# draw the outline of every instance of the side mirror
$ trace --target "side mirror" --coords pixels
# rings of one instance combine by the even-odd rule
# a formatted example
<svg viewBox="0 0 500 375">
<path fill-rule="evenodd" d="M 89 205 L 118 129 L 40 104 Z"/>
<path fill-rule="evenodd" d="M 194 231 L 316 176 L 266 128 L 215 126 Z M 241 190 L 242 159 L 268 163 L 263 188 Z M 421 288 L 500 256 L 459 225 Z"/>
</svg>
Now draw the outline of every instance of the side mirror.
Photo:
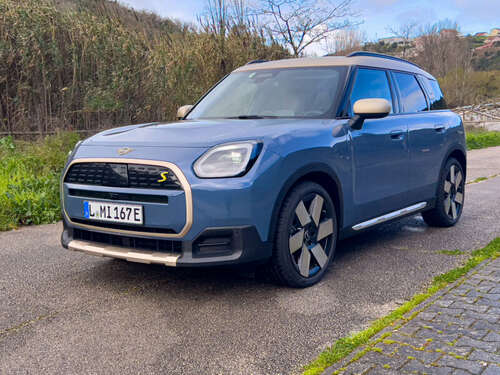
<svg viewBox="0 0 500 375">
<path fill-rule="evenodd" d="M 365 119 L 374 119 L 386 117 L 391 111 L 391 106 L 390 102 L 385 99 L 379 98 L 371 98 L 367 99 L 361 99 L 355 102 L 353 107 L 353 111 L 355 115 L 350 121 L 350 126 L 354 129 L 358 130 L 362 128 L 363 123 Z"/>
<path fill-rule="evenodd" d="M 193 105 L 184 105 L 179 108 L 177 112 L 177 119 L 180 120 L 184 118 L 190 111 L 193 107 Z"/>
</svg>

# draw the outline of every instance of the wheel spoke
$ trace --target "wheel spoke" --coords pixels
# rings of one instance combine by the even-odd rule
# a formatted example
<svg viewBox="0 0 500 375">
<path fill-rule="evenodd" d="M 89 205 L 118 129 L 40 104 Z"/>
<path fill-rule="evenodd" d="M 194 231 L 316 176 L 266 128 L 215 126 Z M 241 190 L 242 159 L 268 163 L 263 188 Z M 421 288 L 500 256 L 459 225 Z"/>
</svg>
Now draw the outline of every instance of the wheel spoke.
<svg viewBox="0 0 500 375">
<path fill-rule="evenodd" d="M 451 197 L 449 196 L 445 199 L 444 204 L 445 212 L 448 216 L 450 210 L 451 202 Z"/>
<path fill-rule="evenodd" d="M 451 182 L 450 182 L 447 180 L 445 180 L 444 185 L 444 191 L 449 194 L 451 190 Z"/>
<path fill-rule="evenodd" d="M 462 205 L 463 203 L 463 194 L 459 192 L 457 192 L 455 196 L 455 202 Z"/>
<path fill-rule="evenodd" d="M 455 172 L 455 165 L 452 165 L 450 169 L 450 180 L 452 184 L 455 184 L 455 177 L 456 179 Z"/>
<path fill-rule="evenodd" d="M 333 233 L 333 219 L 328 219 L 320 223 L 317 236 L 317 241 L 319 241 Z"/>
<path fill-rule="evenodd" d="M 311 250 L 311 251 L 315 258 L 321 268 L 324 268 L 328 260 L 328 256 L 327 255 L 323 249 L 320 244 L 316 244 Z"/>
<path fill-rule="evenodd" d="M 457 217 L 457 210 L 456 203 L 453 201 L 451 201 L 452 218 L 455 220 Z"/>
<path fill-rule="evenodd" d="M 289 243 L 290 253 L 292 254 L 294 253 L 302 247 L 304 240 L 304 229 L 302 229 L 293 235 L 289 237 Z"/>
<path fill-rule="evenodd" d="M 459 172 L 456 175 L 455 184 L 457 189 L 457 191 L 460 186 L 462 181 L 462 176 L 463 178 L 461 171 L 457 171 Z"/>
<path fill-rule="evenodd" d="M 307 247 L 303 244 L 301 254 L 299 258 L 298 264 L 300 273 L 303 277 L 309 277 L 310 262 L 310 258 L 311 258 L 310 252 Z"/>
<path fill-rule="evenodd" d="M 306 209 L 303 201 L 300 201 L 295 211 L 296 214 L 302 227 L 312 222 L 309 214 Z"/>
<path fill-rule="evenodd" d="M 321 196 L 317 194 L 314 198 L 311 204 L 310 208 L 309 213 L 312 219 L 316 226 L 318 226 L 322 209 L 324 199 Z"/>
</svg>

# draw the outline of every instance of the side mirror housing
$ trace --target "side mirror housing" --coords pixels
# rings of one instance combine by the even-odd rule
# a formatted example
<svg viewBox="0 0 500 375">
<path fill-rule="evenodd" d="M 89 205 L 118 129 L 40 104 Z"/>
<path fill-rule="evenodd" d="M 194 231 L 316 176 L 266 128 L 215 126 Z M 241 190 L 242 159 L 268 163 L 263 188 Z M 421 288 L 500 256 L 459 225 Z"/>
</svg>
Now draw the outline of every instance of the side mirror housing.
<svg viewBox="0 0 500 375">
<path fill-rule="evenodd" d="M 179 108 L 177 112 L 177 119 L 180 120 L 184 118 L 190 111 L 193 107 L 193 105 L 184 105 Z"/>
<path fill-rule="evenodd" d="M 350 126 L 354 129 L 359 130 L 362 126 L 365 119 L 374 119 L 386 117 L 391 111 L 391 106 L 390 102 L 385 99 L 379 98 L 370 98 L 368 99 L 361 99 L 355 102 L 353 107 L 353 111 L 355 115 L 350 122 Z"/>
</svg>

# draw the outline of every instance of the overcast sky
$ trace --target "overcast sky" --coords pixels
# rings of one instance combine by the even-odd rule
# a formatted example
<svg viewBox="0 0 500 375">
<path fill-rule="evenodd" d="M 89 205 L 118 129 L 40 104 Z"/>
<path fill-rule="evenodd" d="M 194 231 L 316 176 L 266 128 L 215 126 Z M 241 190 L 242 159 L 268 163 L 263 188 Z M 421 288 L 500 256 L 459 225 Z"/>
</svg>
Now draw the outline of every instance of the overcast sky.
<svg viewBox="0 0 500 375">
<path fill-rule="evenodd" d="M 425 24 L 447 19 L 458 22 L 461 30 L 464 34 L 487 31 L 495 27 L 500 27 L 500 0 L 354 0 L 353 9 L 360 13 L 360 20 L 364 23 L 358 27 L 365 32 L 368 39 L 373 40 L 384 37 L 389 36 L 388 27 L 393 27 L 403 22 L 416 21 Z M 136 9 L 143 9 L 153 11 L 165 17 L 175 18 L 189 22 L 195 21 L 197 16 L 203 9 L 205 0 L 118 0 Z"/>
</svg>

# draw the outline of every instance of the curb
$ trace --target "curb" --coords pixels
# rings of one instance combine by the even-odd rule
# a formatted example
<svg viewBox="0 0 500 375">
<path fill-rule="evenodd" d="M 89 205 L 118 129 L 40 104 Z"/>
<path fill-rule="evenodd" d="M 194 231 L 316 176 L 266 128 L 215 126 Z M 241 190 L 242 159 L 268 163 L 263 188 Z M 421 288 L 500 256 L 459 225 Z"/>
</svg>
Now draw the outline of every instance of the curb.
<svg viewBox="0 0 500 375">
<path fill-rule="evenodd" d="M 422 302 L 413 309 L 403 315 L 405 319 L 416 313 L 420 313 L 428 308 L 432 305 L 444 295 L 461 284 L 495 259 L 489 259 L 485 260 L 479 264 L 465 275 L 460 278 L 451 284 L 442 289 L 432 296 Z M 350 363 L 356 355 L 372 343 L 388 332 L 395 332 L 394 326 L 401 325 L 401 328 L 408 323 L 409 320 L 399 319 L 383 329 L 372 337 L 367 343 L 357 348 L 347 356 L 331 366 L 325 369 L 322 373 L 322 375 L 332 375 L 340 369 L 350 364 Z"/>
</svg>

